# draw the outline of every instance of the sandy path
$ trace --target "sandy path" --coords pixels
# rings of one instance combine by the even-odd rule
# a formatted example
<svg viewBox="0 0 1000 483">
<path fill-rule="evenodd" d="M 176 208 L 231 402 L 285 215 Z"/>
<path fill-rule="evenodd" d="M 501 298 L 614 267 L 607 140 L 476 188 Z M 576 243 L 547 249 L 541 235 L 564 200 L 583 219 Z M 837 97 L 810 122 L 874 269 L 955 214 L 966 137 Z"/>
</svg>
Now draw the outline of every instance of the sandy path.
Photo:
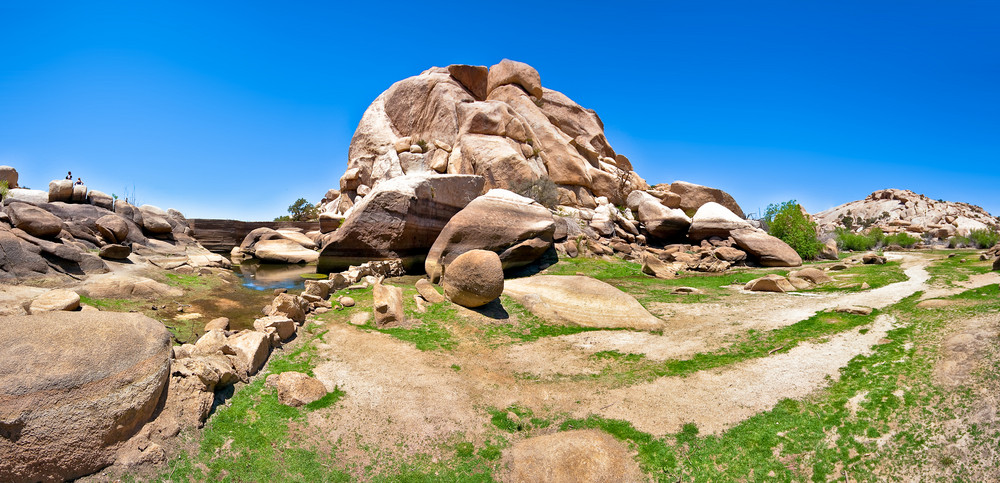
<svg viewBox="0 0 1000 483">
<path fill-rule="evenodd" d="M 804 343 L 785 353 L 745 362 L 719 370 L 703 371 L 684 377 L 665 377 L 652 382 L 614 390 L 588 401 L 586 411 L 594 412 L 604 417 L 629 420 L 637 429 L 659 436 L 667 433 L 678 432 L 684 423 L 695 422 L 701 433 L 716 434 L 760 412 L 771 409 L 782 399 L 804 397 L 826 383 L 826 376 L 837 377 L 841 368 L 858 354 L 871 354 L 871 349 L 892 327 L 896 320 L 892 316 L 882 315 L 877 318 L 867 333 L 861 334 L 856 330 L 839 334 L 822 344 Z"/>
<path fill-rule="evenodd" d="M 920 290 L 925 290 L 930 276 L 926 269 L 931 260 L 927 257 L 915 254 L 889 254 L 892 259 L 901 260 L 907 280 L 864 292 L 845 294 L 828 293 L 814 294 L 783 294 L 760 292 L 741 292 L 730 297 L 735 300 L 719 303 L 691 304 L 680 303 L 660 304 L 652 310 L 667 321 L 667 328 L 662 335 L 640 332 L 617 332 L 613 331 L 589 332 L 537 341 L 539 348 L 546 351 L 575 351 L 582 357 L 595 352 L 613 350 L 625 353 L 640 353 L 652 360 L 685 359 L 697 353 L 711 351 L 726 346 L 733 337 L 750 329 L 771 330 L 793 324 L 811 317 L 820 311 L 848 305 L 859 305 L 882 309 Z M 544 375 L 530 365 L 526 365 L 521 370 Z M 522 348 L 523 352 L 532 352 L 534 348 Z M 574 365 L 566 361 L 567 368 Z"/>
</svg>

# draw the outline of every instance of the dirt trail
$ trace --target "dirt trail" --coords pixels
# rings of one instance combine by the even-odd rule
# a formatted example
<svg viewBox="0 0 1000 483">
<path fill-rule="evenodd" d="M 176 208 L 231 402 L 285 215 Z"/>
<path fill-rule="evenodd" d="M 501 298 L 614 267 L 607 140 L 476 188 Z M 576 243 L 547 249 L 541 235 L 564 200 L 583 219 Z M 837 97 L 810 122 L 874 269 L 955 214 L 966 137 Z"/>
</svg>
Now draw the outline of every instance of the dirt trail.
<svg viewBox="0 0 1000 483">
<path fill-rule="evenodd" d="M 790 325 L 813 316 L 820 311 L 848 305 L 859 305 L 877 308 L 884 308 L 920 290 L 925 290 L 930 276 L 926 269 L 932 259 L 918 254 L 889 254 L 892 259 L 901 260 L 907 280 L 864 292 L 845 294 L 830 293 L 814 294 L 780 294 L 761 292 L 741 292 L 730 297 L 731 301 L 720 303 L 687 303 L 657 304 L 652 311 L 667 321 L 667 328 L 662 335 L 640 332 L 589 332 L 537 341 L 538 348 L 547 352 L 558 351 L 575 351 L 582 357 L 595 352 L 613 350 L 625 353 L 643 354 L 651 360 L 686 359 L 697 353 L 715 350 L 728 344 L 732 337 L 750 330 L 770 330 Z M 522 370 L 540 375 L 537 364 L 528 362 Z M 521 352 L 533 352 L 532 348 L 522 348 Z M 567 360 L 567 367 L 572 366 Z"/>
</svg>

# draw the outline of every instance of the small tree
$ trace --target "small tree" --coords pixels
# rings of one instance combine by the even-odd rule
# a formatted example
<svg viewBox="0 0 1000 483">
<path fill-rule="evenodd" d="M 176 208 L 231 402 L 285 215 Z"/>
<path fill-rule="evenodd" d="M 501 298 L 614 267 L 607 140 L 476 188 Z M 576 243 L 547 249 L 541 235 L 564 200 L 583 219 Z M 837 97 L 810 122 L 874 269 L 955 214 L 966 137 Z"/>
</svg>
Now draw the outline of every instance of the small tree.
<svg viewBox="0 0 1000 483">
<path fill-rule="evenodd" d="M 816 257 L 824 245 L 817 239 L 817 225 L 806 217 L 804 211 L 794 199 L 780 204 L 772 204 L 768 206 L 764 219 L 770 234 L 782 240 L 790 246 L 804 259 L 812 259 Z"/>
<path fill-rule="evenodd" d="M 317 208 L 314 205 L 303 198 L 298 198 L 293 204 L 289 206 L 287 210 L 290 214 L 278 217 L 273 221 L 314 221 L 318 219 L 319 215 Z"/>
</svg>

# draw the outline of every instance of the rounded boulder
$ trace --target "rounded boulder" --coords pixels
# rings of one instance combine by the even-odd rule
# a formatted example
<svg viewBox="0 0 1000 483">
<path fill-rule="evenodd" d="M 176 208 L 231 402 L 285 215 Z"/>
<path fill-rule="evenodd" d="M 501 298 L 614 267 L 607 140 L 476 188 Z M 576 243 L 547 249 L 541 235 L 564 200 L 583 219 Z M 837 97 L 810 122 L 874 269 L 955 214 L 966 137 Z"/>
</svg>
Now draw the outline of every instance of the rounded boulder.
<svg viewBox="0 0 1000 483">
<path fill-rule="evenodd" d="M 498 298 L 503 292 L 504 284 L 502 263 L 498 254 L 492 251 L 475 249 L 468 251 L 455 258 L 445 271 L 442 283 L 446 297 L 454 303 L 470 308 L 482 306 Z"/>
<path fill-rule="evenodd" d="M 7 212 L 11 220 L 13 226 L 33 236 L 43 238 L 49 238 L 54 237 L 60 233 L 64 226 L 63 222 L 56 216 L 43 209 L 25 203 L 13 202 L 7 208 Z"/>
<path fill-rule="evenodd" d="M 114 244 L 126 241 L 129 231 L 129 227 L 123 218 L 117 215 L 106 215 L 97 219 L 95 223 L 99 232 L 106 242 Z"/>
<path fill-rule="evenodd" d="M 105 312 L 48 312 L 36 315 L 0 317 L 0 455 L 0 481 L 61 481 L 91 474 L 112 463 L 120 443 L 130 438 L 151 418 L 166 386 L 170 368 L 170 334 L 162 323 L 140 314 Z"/>
</svg>

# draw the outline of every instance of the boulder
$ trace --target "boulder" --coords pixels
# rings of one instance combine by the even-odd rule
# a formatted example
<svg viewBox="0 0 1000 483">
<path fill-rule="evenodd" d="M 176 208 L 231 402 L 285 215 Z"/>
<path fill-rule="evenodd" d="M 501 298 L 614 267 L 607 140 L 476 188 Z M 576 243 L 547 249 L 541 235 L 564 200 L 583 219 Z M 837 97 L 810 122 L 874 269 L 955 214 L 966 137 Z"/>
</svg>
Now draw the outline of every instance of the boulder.
<svg viewBox="0 0 1000 483">
<path fill-rule="evenodd" d="M 887 260 L 885 256 L 879 255 L 875 253 L 867 253 L 863 255 L 862 260 L 864 264 L 873 264 L 880 265 L 885 264 Z"/>
<path fill-rule="evenodd" d="M 304 247 L 298 242 L 285 238 L 279 239 L 271 239 L 259 241 L 255 244 L 252 252 L 255 258 L 267 263 L 281 263 L 285 264 L 312 263 L 317 261 L 320 256 L 319 252 Z"/>
<path fill-rule="evenodd" d="M 206 331 L 194 344 L 193 355 L 208 355 L 225 350 L 228 342 L 225 331 L 221 329 L 214 329 Z"/>
<path fill-rule="evenodd" d="M 227 339 L 227 346 L 231 352 L 229 356 L 235 370 L 242 380 L 246 380 L 251 376 L 257 373 L 267 360 L 271 348 L 269 336 L 263 332 L 253 331 L 243 331 Z"/>
<path fill-rule="evenodd" d="M 28 314 L 37 314 L 52 311 L 74 311 L 80 309 L 80 296 L 75 292 L 64 289 L 55 289 L 47 292 L 39 296 L 32 301 L 28 310 Z"/>
<path fill-rule="evenodd" d="M 660 279 L 673 279 L 677 277 L 677 270 L 671 265 L 664 262 L 655 255 L 645 251 L 642 256 L 642 272 Z"/>
<path fill-rule="evenodd" d="M 992 268 L 995 271 L 1000 271 L 1000 258 L 996 258 L 998 259 L 994 260 Z"/>
<path fill-rule="evenodd" d="M 527 93 L 537 98 L 542 98 L 543 94 L 539 73 L 528 64 L 507 59 L 503 59 L 501 62 L 490 67 L 488 71 L 487 88 L 486 90 L 488 94 L 501 86 L 511 84 L 519 86 L 524 89 Z"/>
<path fill-rule="evenodd" d="M 841 306 L 834 309 L 834 312 L 841 313 L 845 313 L 855 315 L 859 315 L 866 316 L 872 313 L 874 309 L 872 307 L 862 306 Z"/>
<path fill-rule="evenodd" d="M 817 284 L 827 283 L 834 280 L 822 270 L 814 268 L 805 268 L 797 271 L 792 271 L 787 275 L 790 277 L 795 277 L 807 280 L 812 283 Z"/>
<path fill-rule="evenodd" d="M 586 276 L 535 275 L 530 277 L 506 280 L 504 284 L 504 294 L 510 296 L 537 316 L 551 323 L 598 328 L 629 328 L 643 330 L 657 330 L 663 328 L 663 322 L 651 314 L 631 296 L 611 285 Z"/>
<path fill-rule="evenodd" d="M 801 278 L 789 275 L 787 279 L 792 286 L 797 290 L 806 290 L 811 288 L 815 285 L 808 280 Z"/>
<path fill-rule="evenodd" d="M 153 214 L 142 213 L 142 227 L 148 232 L 155 235 L 162 235 L 172 233 L 173 228 L 165 217 Z"/>
<path fill-rule="evenodd" d="M 88 197 L 89 203 L 91 204 L 110 211 L 114 210 L 115 199 L 111 196 L 103 192 L 96 190 L 89 190 Z"/>
<path fill-rule="evenodd" d="M 275 331 L 282 340 L 286 340 L 295 335 L 296 329 L 295 321 L 287 317 L 279 316 L 267 316 L 255 320 L 253 325 L 256 331 L 264 332 Z"/>
<path fill-rule="evenodd" d="M 338 229 L 343 223 L 345 220 L 345 216 L 333 213 L 323 213 L 319 216 L 320 232 L 324 234 L 332 232 Z"/>
<path fill-rule="evenodd" d="M 230 320 L 226 317 L 220 317 L 213 319 L 206 324 L 204 328 L 205 331 L 218 330 L 224 331 L 229 329 Z"/>
<path fill-rule="evenodd" d="M 102 216 L 94 222 L 100 234 L 105 241 L 112 244 L 126 242 L 130 229 L 124 218 L 117 215 L 110 214 Z"/>
<path fill-rule="evenodd" d="M 447 67 L 448 72 L 479 101 L 485 100 L 488 93 L 488 80 L 489 70 L 486 66 L 460 65 L 455 64 Z"/>
<path fill-rule="evenodd" d="M 459 255 L 448 265 L 447 270 L 443 275 L 442 286 L 448 299 L 457 304 L 470 308 L 482 306 L 496 299 L 503 293 L 504 285 L 504 278 L 502 264 L 499 255 L 492 251 L 475 249 L 467 251 Z"/>
<path fill-rule="evenodd" d="M 87 196 L 88 190 L 86 185 L 80 184 L 73 184 L 73 191 L 71 199 L 73 203 L 83 203 L 87 201 Z"/>
<path fill-rule="evenodd" d="M 802 260 L 796 251 L 783 241 L 764 232 L 756 229 L 739 229 L 730 231 L 730 235 L 738 246 L 763 266 L 770 267 L 793 267 L 802 265 Z"/>
<path fill-rule="evenodd" d="M 682 181 L 676 181 L 670 185 L 669 192 L 679 195 L 679 205 L 671 207 L 681 209 L 687 213 L 694 213 L 707 203 L 716 203 L 721 205 L 741 219 L 745 219 L 745 214 L 731 195 L 721 190 L 715 188 L 711 188 Z"/>
<path fill-rule="evenodd" d="M 376 327 L 396 326 L 405 322 L 405 314 L 403 308 L 403 297 L 402 288 L 383 284 L 378 282 L 374 285 L 373 292 L 373 308 Z"/>
<path fill-rule="evenodd" d="M 632 454 L 622 442 L 602 431 L 592 429 L 566 431 L 524 439 L 516 443 L 505 452 L 501 463 L 504 474 L 502 481 L 521 483 L 549 482 L 554 483 L 601 482 L 640 482 L 646 480 Z"/>
<path fill-rule="evenodd" d="M 415 287 L 419 294 L 421 296 L 427 301 L 431 303 L 439 303 L 445 301 L 445 297 L 438 292 L 433 283 L 426 279 L 421 279 L 416 282 Z"/>
<path fill-rule="evenodd" d="M 6 206 L 6 211 L 10 218 L 12 226 L 22 230 L 32 236 L 43 238 L 54 238 L 63 230 L 64 226 L 62 220 L 58 217 L 41 208 L 26 203 L 18 202 L 13 202 Z"/>
<path fill-rule="evenodd" d="M 6 181 L 8 189 L 18 188 L 18 173 L 15 168 L 10 166 L 4 165 L 0 167 L 0 182 Z"/>
<path fill-rule="evenodd" d="M 48 202 L 64 202 L 68 203 L 72 201 L 73 193 L 73 180 L 54 180 L 49 183 Z"/>
<path fill-rule="evenodd" d="M 649 198 L 641 200 L 638 206 L 638 218 L 650 235 L 661 240 L 668 240 L 684 236 L 691 226 L 692 220 L 682 210 L 668 208 L 650 195 L 645 195 Z"/>
<path fill-rule="evenodd" d="M 276 230 L 282 237 L 295 242 L 305 248 L 312 250 L 318 248 L 317 244 L 310 238 L 306 235 L 298 231 L 283 229 Z"/>
<path fill-rule="evenodd" d="M 6 229 L 0 228 L 0 280 L 26 280 L 48 274 L 50 269 L 46 259 L 41 256 L 38 249 L 26 243 L 22 243 L 21 239 Z"/>
<path fill-rule="evenodd" d="M 172 375 L 187 378 L 195 378 L 201 385 L 201 390 L 212 394 L 217 386 L 228 386 L 240 380 L 230 358 L 220 352 L 213 352 L 208 354 L 203 354 L 177 360 L 173 363 L 171 369 Z"/>
<path fill-rule="evenodd" d="M 784 292 L 794 291 L 795 287 L 790 283 L 788 279 L 782 276 L 774 274 L 770 274 L 760 278 L 752 280 L 744 285 L 744 290 L 751 291 Z"/>
<path fill-rule="evenodd" d="M 504 270 L 526 266 L 534 262 L 552 247 L 555 222 L 549 210 L 532 200 L 503 189 L 494 189 L 475 199 L 449 220 L 428 252 L 424 267 L 433 282 L 438 281 L 449 265 L 460 255 L 474 249 L 490 250 L 498 254 Z"/>
<path fill-rule="evenodd" d="M 716 236 L 727 239 L 732 231 L 742 229 L 753 229 L 751 224 L 722 205 L 714 202 L 707 202 L 699 207 L 692 219 L 688 235 L 693 240 L 702 240 Z"/>
<path fill-rule="evenodd" d="M 817 258 L 821 260 L 839 260 L 839 253 L 837 245 L 836 240 L 831 238 L 825 242 L 818 255 L 817 254 Z"/>
<path fill-rule="evenodd" d="M 0 479 L 7 481 L 64 481 L 93 473 L 113 463 L 117 449 L 151 418 L 161 399 L 170 371 L 170 334 L 161 323 L 140 314 L 108 312 L 49 312 L 35 315 L 0 317 L 0 455 Z"/>
<path fill-rule="evenodd" d="M 273 383 L 277 390 L 279 403 L 294 407 L 300 407 L 320 399 L 328 393 L 323 383 L 318 380 L 303 373 L 294 371 L 287 371 L 276 375 L 268 377 L 268 382 L 271 383 L 271 378 L 274 377 Z"/>
<path fill-rule="evenodd" d="M 49 196 L 48 191 L 42 190 L 36 190 L 19 188 L 15 188 L 9 190 L 3 200 L 20 201 L 34 204 L 47 203 L 49 200 Z"/>
<path fill-rule="evenodd" d="M 270 304 L 264 308 L 264 313 L 268 316 L 277 316 L 286 317 L 300 324 L 305 321 L 305 315 L 308 309 L 309 304 L 306 300 L 299 296 L 287 293 L 283 293 L 276 296 Z"/>
<path fill-rule="evenodd" d="M 717 259 L 734 263 L 744 261 L 747 257 L 747 253 L 741 250 L 735 248 L 722 246 L 714 249 L 713 254 Z"/>
<path fill-rule="evenodd" d="M 104 259 L 118 260 L 122 260 L 126 259 L 130 256 L 132 251 L 130 246 L 118 244 L 108 244 L 100 248 L 99 256 Z"/>
<path fill-rule="evenodd" d="M 342 226 L 326 236 L 317 270 L 322 273 L 340 272 L 350 266 L 373 260 L 402 259 L 406 268 L 421 267 L 428 251 L 449 220 L 481 193 L 484 183 L 483 177 L 464 175 L 434 175 L 423 174 L 402 176 L 383 181 L 367 196 L 353 208 Z"/>
</svg>

